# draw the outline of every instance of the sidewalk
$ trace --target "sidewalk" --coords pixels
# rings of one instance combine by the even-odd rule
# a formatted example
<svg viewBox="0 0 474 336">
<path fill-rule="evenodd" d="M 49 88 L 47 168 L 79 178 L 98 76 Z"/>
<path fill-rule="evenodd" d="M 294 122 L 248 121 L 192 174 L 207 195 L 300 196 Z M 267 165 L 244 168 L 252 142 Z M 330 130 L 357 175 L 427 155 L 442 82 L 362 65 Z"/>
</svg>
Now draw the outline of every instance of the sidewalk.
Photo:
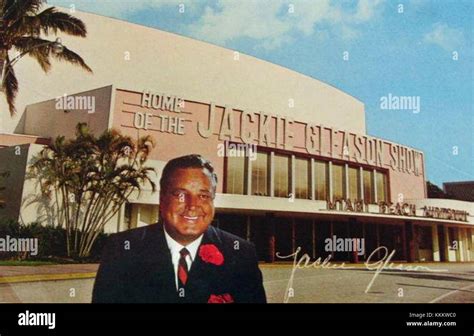
<svg viewBox="0 0 474 336">
<path fill-rule="evenodd" d="M 60 264 L 56 265 L 26 266 L 0 266 L 0 284 L 26 282 L 38 281 L 57 280 L 79 279 L 88 278 L 94 278 L 96 274 L 99 264 Z"/>
</svg>

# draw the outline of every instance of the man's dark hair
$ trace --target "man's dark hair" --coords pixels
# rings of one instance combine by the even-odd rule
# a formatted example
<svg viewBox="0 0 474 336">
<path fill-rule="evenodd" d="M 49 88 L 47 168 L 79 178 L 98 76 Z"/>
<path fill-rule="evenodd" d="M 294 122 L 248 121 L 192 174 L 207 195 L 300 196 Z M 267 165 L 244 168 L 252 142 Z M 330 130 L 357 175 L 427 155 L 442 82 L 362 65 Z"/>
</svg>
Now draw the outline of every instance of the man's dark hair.
<svg viewBox="0 0 474 336">
<path fill-rule="evenodd" d="M 201 155 L 197 154 L 188 155 L 172 159 L 166 164 L 163 170 L 160 180 L 160 192 L 165 191 L 170 177 L 176 169 L 186 169 L 190 168 L 205 169 L 209 172 L 214 193 L 218 184 L 217 175 L 214 171 L 214 168 L 209 160 L 204 159 Z"/>
</svg>

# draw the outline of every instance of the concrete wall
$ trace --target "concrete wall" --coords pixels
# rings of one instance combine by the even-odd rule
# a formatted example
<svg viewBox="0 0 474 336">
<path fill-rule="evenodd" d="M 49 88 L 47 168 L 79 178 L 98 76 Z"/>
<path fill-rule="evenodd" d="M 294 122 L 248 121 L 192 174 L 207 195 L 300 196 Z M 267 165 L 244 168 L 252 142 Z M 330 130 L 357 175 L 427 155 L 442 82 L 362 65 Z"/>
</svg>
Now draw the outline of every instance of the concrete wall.
<svg viewBox="0 0 474 336">
<path fill-rule="evenodd" d="M 133 205 L 136 206 L 140 207 L 140 217 L 139 215 L 137 226 L 139 227 L 149 225 L 158 222 L 158 205 L 138 204 Z"/>
<path fill-rule="evenodd" d="M 158 204 L 155 205 L 134 203 L 130 206 L 132 206 L 131 228 L 141 227 L 156 223 L 158 222 Z"/>
<path fill-rule="evenodd" d="M 220 179 L 217 191 L 222 193 L 224 174 L 224 158 L 218 155 L 218 145 L 223 144 L 224 140 L 243 143 L 240 132 L 242 128 L 241 119 L 242 113 L 241 106 L 225 105 L 232 108 L 233 134 L 222 139 L 219 135 L 225 107 L 216 104 L 213 134 L 208 138 L 204 138 L 198 131 L 198 124 L 208 125 L 210 102 L 198 102 L 182 97 L 185 101 L 184 107 L 180 113 L 158 110 L 141 106 L 142 92 L 121 89 L 117 89 L 113 106 L 113 117 L 112 125 L 123 133 L 133 138 L 150 135 L 156 140 L 157 146 L 151 154 L 151 159 L 167 161 L 178 156 L 193 153 L 200 153 L 212 162 Z M 425 179 L 423 161 L 421 152 L 408 148 L 420 154 L 416 160 L 420 174 L 392 168 L 390 164 L 390 148 L 398 145 L 381 139 L 375 139 L 382 144 L 382 165 L 377 165 L 369 158 L 369 154 L 359 159 L 355 158 L 357 151 L 354 145 L 356 136 L 374 139 L 363 134 L 358 134 L 344 130 L 333 132 L 328 128 L 323 129 L 321 139 L 321 153 L 311 156 L 306 149 L 307 139 L 305 118 L 301 119 L 294 119 L 290 129 L 293 134 L 291 141 L 291 148 L 282 145 L 283 132 L 286 128 L 274 118 L 270 118 L 269 129 L 269 141 L 262 144 L 260 139 L 255 138 L 259 131 L 259 121 L 255 113 L 253 122 L 249 123 L 247 132 L 254 133 L 254 138 L 250 143 L 278 150 L 285 149 L 308 157 L 332 159 L 348 162 L 358 166 L 363 165 L 369 168 L 378 168 L 388 171 L 390 196 L 393 202 L 397 202 L 398 197 L 420 199 L 425 198 Z M 173 117 L 179 117 L 184 119 L 184 135 L 165 132 L 161 130 L 160 116 Z M 134 126 L 134 117 L 137 113 L 152 115 L 148 129 L 139 129 Z M 348 156 L 343 155 L 342 145 L 345 135 L 348 139 Z M 333 148 L 329 147 L 332 142 L 336 144 Z M 248 112 L 258 112 L 254 108 Z M 370 153 L 367 148 L 363 153 Z M 278 126 L 280 134 L 275 130 Z"/>
<path fill-rule="evenodd" d="M 54 210 L 54 208 L 50 206 L 51 200 L 46 197 L 42 196 L 40 186 L 36 177 L 29 172 L 29 166 L 33 163 L 35 158 L 45 146 L 34 144 L 29 146 L 28 151 L 28 158 L 27 156 L 28 167 L 25 171 L 21 200 L 20 223 L 27 224 L 38 221 L 48 225 L 56 225 L 58 222 L 58 217 Z"/>
<path fill-rule="evenodd" d="M 433 226 L 432 224 L 432 244 L 433 248 L 432 252 L 433 252 L 432 260 L 435 261 L 441 261 L 441 251 L 440 253 L 441 248 L 439 238 L 438 227 L 435 223 Z"/>
<path fill-rule="evenodd" d="M 33 222 L 41 222 L 45 224 L 51 224 L 56 223 L 55 219 L 56 217 L 49 205 L 49 200 L 41 196 L 40 188 L 36 179 L 30 174 L 29 169 L 34 157 L 43 149 L 44 145 L 32 144 L 19 145 L 0 149 L 0 162 L 2 162 L 2 171 L 7 171 L 11 174 L 4 180 L 6 205 L 4 209 L 0 209 L 0 218 L 17 220 L 24 224 L 29 224 Z"/>
<path fill-rule="evenodd" d="M 4 186 L 5 190 L 2 193 L 6 202 L 4 208 L 0 208 L 0 219 L 8 219 L 17 220 L 24 224 L 29 224 L 35 222 L 40 222 L 46 225 L 51 225 L 64 224 L 58 222 L 58 217 L 51 205 L 54 199 L 49 199 L 41 195 L 38 180 L 28 173 L 28 167 L 33 162 L 33 158 L 43 149 L 44 145 L 32 144 L 25 144 L 23 145 L 0 148 L 0 161 L 2 164 L 1 171 L 7 171 L 11 174 L 6 178 L 1 180 L 0 186 Z M 123 210 L 114 216 L 107 224 L 105 228 L 105 232 L 112 233 L 123 230 Z M 145 209 L 142 216 L 142 220 L 146 223 L 153 219 L 151 209 Z M 140 197 L 134 195 L 135 198 L 145 200 L 155 195 L 150 190 L 145 189 Z M 157 169 L 163 165 L 158 163 Z"/>
<path fill-rule="evenodd" d="M 457 200 L 447 199 L 431 198 L 433 199 L 424 198 L 426 199 L 412 199 L 407 197 L 405 200 L 406 202 L 415 204 L 418 206 L 424 206 L 444 208 L 449 208 L 459 210 L 467 211 L 469 214 L 468 219 L 470 223 L 474 224 L 474 202 L 469 202 Z"/>
<path fill-rule="evenodd" d="M 469 257 L 469 261 L 474 261 L 474 229 L 467 229 L 468 245 Z"/>
<path fill-rule="evenodd" d="M 16 134 L 0 133 L 0 148 L 5 147 L 14 146 L 33 143 L 42 144 L 47 144 L 49 140 L 45 138 L 42 138 L 37 136 L 33 136 L 20 134 Z"/>
<path fill-rule="evenodd" d="M 0 180 L 3 182 L 0 186 L 6 188 L 2 192 L 4 200 L 6 202 L 4 207 L 0 209 L 0 218 L 7 219 L 18 220 L 19 218 L 24 186 L 24 178 L 26 171 L 28 158 L 29 144 L 22 145 L 3 148 L 0 149 L 0 159 L 1 165 L 0 172 L 8 172 L 9 176 Z"/>
<path fill-rule="evenodd" d="M 418 261 L 442 261 L 440 255 L 440 251 L 443 250 L 448 259 L 447 261 L 465 262 L 474 261 L 473 256 L 474 256 L 473 251 L 474 237 L 472 228 L 459 226 L 447 225 L 443 225 L 443 229 L 445 237 L 445 245 L 441 246 L 438 233 L 438 226 L 435 222 L 434 224 L 423 224 L 431 227 L 432 233 L 432 249 L 417 249 L 416 253 Z M 450 231 L 454 234 L 448 234 Z"/>
<path fill-rule="evenodd" d="M 53 99 L 27 106 L 25 113 L 23 133 L 32 134 L 53 138 L 60 136 L 64 136 L 68 138 L 75 136 L 75 126 L 80 122 L 88 124 L 91 131 L 96 134 L 100 134 L 108 128 L 109 122 L 111 101 L 112 99 L 112 86 L 99 88 L 69 95 L 73 97 L 83 97 L 87 99 L 93 99 L 95 111 L 92 113 L 85 109 L 81 109 L 57 108 L 57 99 Z"/>
</svg>

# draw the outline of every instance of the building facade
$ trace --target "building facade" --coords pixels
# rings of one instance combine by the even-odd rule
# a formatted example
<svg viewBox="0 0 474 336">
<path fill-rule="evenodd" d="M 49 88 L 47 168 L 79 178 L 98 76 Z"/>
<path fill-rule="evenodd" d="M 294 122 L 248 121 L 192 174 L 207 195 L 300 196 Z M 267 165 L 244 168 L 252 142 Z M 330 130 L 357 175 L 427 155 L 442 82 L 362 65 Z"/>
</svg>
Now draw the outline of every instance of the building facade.
<svg viewBox="0 0 474 336">
<path fill-rule="evenodd" d="M 447 182 L 443 183 L 443 191 L 451 197 L 451 198 L 464 201 L 474 202 L 474 181 L 462 181 L 460 182 Z"/>
<path fill-rule="evenodd" d="M 82 48 L 96 73 L 92 79 L 69 84 L 67 92 L 61 89 L 64 74 L 55 73 L 45 86 L 51 87 L 49 99 L 24 98 L 24 110 L 12 133 L 0 135 L 2 169 L 10 172 L 4 192 L 10 197 L 0 215 L 27 223 L 35 221 L 54 223 L 55 217 L 45 207 L 30 201 L 40 193 L 34 179 L 27 178 L 28 166 L 45 142 L 60 135 L 72 138 L 77 122 L 85 122 L 95 134 L 114 128 L 133 138 L 151 135 L 157 143 L 147 163 L 157 170 L 156 183 L 165 163 L 175 157 L 196 152 L 212 162 L 218 175 L 215 225 L 254 242 L 261 260 L 273 262 L 298 250 L 314 259 L 330 257 L 342 261 L 366 261 L 374 251 L 379 259 L 387 251 L 394 251 L 393 260 L 422 261 L 474 261 L 474 203 L 452 200 L 428 199 L 426 193 L 426 176 L 423 151 L 366 134 L 364 105 L 360 101 L 341 91 L 317 80 L 264 61 L 205 43 L 172 34 L 90 14 L 78 13 L 92 32 Z M 105 231 L 116 232 L 154 223 L 158 220 L 159 193 L 146 190 L 134 196 L 107 226 Z M 365 246 L 363 254 L 347 249 L 328 248 L 328 241 L 363 239 Z M 113 33 L 123 30 L 123 38 L 109 43 L 107 55 L 125 55 L 125 60 L 113 59 L 104 64 L 103 47 Z M 135 62 L 123 64 L 138 56 Z"/>
</svg>

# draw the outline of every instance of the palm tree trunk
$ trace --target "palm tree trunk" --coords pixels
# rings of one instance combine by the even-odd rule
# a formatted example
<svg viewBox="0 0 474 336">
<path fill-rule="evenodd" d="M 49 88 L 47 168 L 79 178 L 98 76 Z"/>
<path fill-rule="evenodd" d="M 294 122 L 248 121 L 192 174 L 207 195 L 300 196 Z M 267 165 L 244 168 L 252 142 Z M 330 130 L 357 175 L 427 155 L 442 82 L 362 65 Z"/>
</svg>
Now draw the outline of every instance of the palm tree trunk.
<svg viewBox="0 0 474 336">
<path fill-rule="evenodd" d="M 4 15 L 4 1 L 0 1 L 0 91 L 2 90 L 1 88 L 1 84 L 3 81 L 3 74 L 8 51 L 4 46 L 5 46 L 5 40 L 4 42 L 5 32 L 6 23 L 3 19 Z"/>
<path fill-rule="evenodd" d="M 7 50 L 5 49 L 0 49 L 0 90 L 2 90 L 1 85 L 1 84 L 3 81 L 5 65 L 6 60 L 7 56 Z M 1 37 L 0 39 L 0 45 L 2 44 Z"/>
</svg>

